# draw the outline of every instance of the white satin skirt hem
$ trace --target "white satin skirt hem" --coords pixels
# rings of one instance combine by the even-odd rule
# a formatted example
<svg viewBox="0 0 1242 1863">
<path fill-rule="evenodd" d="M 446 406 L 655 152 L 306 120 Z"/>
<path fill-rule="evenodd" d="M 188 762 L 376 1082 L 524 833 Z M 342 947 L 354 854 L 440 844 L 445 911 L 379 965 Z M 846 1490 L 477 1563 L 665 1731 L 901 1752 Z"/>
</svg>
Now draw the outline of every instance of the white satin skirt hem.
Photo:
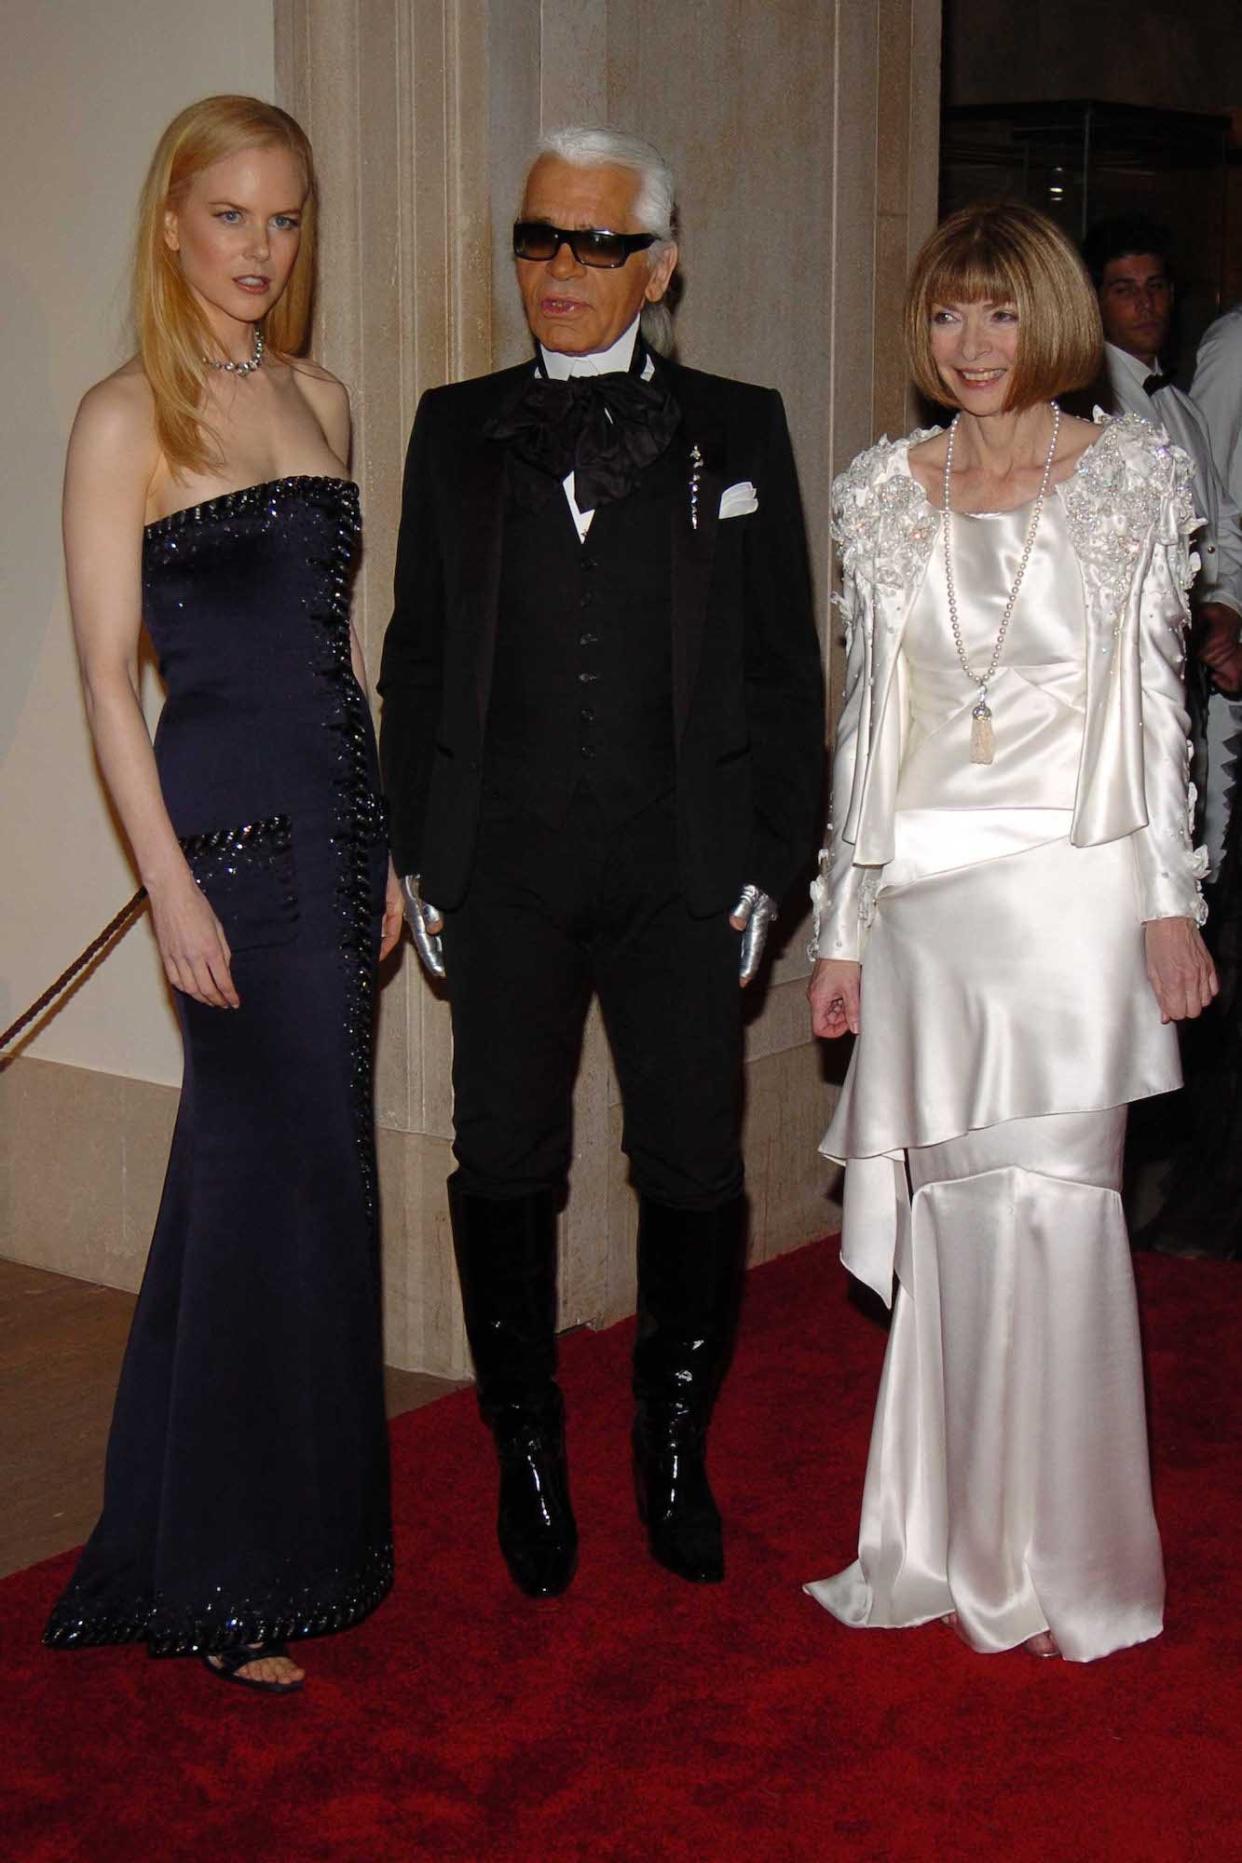
<svg viewBox="0 0 1242 1863">
<path fill-rule="evenodd" d="M 938 1621 L 958 1610 L 959 1631 L 979 1654 L 997 1654 L 1023 1646 L 1027 1638 L 1049 1628 L 1044 1622 L 1005 1643 L 978 1644 L 965 1632 L 960 1612 L 947 1587 L 933 1609 L 895 1621 L 884 1620 L 878 1613 L 875 1597 L 859 1560 L 832 1578 L 806 1584 L 802 1590 L 842 1623 L 853 1628 L 905 1630 Z M 1154 1639 L 1162 1633 L 1162 1620 L 1143 1617 L 1126 1632 L 1118 1628 L 1117 1640 L 1091 1650 L 1089 1654 L 1064 1655 L 1068 1660 L 1087 1662 Z"/>
<path fill-rule="evenodd" d="M 856 1564 L 805 1589 L 847 1625 L 907 1628 L 956 1611 L 966 1639 L 979 1651 L 998 1653 L 1048 1629 L 1067 1659 L 1086 1662 L 1158 1635 L 1162 1623 L 1164 1571 L 1151 1499 L 1141 1355 L 1131 1261 L 1117 1184 L 1125 1113 L 1111 1112 L 1013 1122 L 909 1155 L 914 1192 L 897 1259 L 898 1286 L 868 1459 Z"/>
</svg>

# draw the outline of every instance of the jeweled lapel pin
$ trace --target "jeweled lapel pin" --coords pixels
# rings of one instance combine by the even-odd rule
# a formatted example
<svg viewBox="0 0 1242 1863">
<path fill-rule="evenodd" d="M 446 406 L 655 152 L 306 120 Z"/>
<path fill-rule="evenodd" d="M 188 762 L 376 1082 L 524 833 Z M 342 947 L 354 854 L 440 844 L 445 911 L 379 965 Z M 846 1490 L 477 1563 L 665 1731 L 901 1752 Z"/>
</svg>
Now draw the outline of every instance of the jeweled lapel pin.
<svg viewBox="0 0 1242 1863">
<path fill-rule="evenodd" d="M 692 445 L 690 454 L 691 468 L 689 482 L 690 506 L 690 519 L 693 530 L 698 530 L 698 512 L 699 488 L 703 470 L 703 456 L 697 443 Z"/>
</svg>

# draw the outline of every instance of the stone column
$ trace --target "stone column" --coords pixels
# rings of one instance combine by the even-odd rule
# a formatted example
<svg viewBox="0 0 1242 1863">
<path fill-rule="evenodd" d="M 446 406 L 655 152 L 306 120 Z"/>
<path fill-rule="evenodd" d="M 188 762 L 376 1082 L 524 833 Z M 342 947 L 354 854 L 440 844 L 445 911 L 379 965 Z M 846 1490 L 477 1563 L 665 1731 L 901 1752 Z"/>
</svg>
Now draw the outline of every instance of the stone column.
<svg viewBox="0 0 1242 1863">
<path fill-rule="evenodd" d="M 900 431 L 911 419 L 899 344 L 899 306 L 909 256 L 935 217 L 940 0 L 663 0 L 275 0 L 278 94 L 311 133 L 321 171 L 325 222 L 317 354 L 351 386 L 368 538 L 357 611 L 370 667 L 376 667 L 387 614 L 404 442 L 423 388 L 518 360 L 526 341 L 504 241 L 528 153 L 541 130 L 566 121 L 610 121 L 647 135 L 668 154 L 679 177 L 685 292 L 678 318 L 680 356 L 692 365 L 772 384 L 783 390 L 800 463 L 833 697 L 840 687 L 840 655 L 826 600 L 832 569 L 827 517 L 830 476 L 881 430 Z M 468 1365 L 452 1274 L 443 1184 L 451 1165 L 448 1015 L 407 950 L 384 987 L 378 1090 L 390 1357 L 396 1364 L 458 1374 Z M 805 1025 L 805 916 L 794 899 L 785 906 L 786 941 L 748 1028 L 746 1147 L 756 1261 L 833 1227 L 832 1174 L 815 1153 L 834 1089 Z M 598 1324 L 632 1310 L 634 1206 L 619 1147 L 621 1110 L 601 1026 L 591 1017 L 579 1080 L 573 1191 L 563 1224 L 562 1322 Z"/>
</svg>

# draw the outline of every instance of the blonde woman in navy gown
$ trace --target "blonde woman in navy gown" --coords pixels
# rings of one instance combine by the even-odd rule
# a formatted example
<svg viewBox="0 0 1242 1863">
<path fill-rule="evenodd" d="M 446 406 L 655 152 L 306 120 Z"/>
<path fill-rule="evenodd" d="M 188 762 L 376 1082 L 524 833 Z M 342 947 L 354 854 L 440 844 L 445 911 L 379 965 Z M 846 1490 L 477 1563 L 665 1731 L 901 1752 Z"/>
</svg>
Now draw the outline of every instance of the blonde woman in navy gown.
<svg viewBox="0 0 1242 1863">
<path fill-rule="evenodd" d="M 1095 296 L 1068 241 L 1034 209 L 998 205 L 965 210 L 942 224 L 917 261 L 907 303 L 907 341 L 919 389 L 958 411 L 951 425 L 864 452 L 834 486 L 835 531 L 842 560 L 849 669 L 834 766 L 832 825 L 817 882 L 812 1014 L 817 1034 L 858 1037 L 824 1152 L 846 1163 L 843 1262 L 894 1307 L 864 1489 L 858 1561 L 808 1591 L 847 1625 L 900 1627 L 942 1618 L 983 1653 L 1016 1647 L 1084 1662 L 1159 1634 L 1165 1581 L 1152 1505 L 1135 1291 L 1118 1187 L 1127 1103 L 1180 1084 L 1175 1021 L 1202 1013 L 1217 986 L 1198 928 L 1203 857 L 1191 848 L 1182 665 L 1193 526 L 1188 460 L 1157 431 L 1134 418 L 1090 423 L 1062 416 L 1052 398 L 1092 379 L 1101 346 Z"/>
<path fill-rule="evenodd" d="M 348 602 L 359 529 L 346 392 L 327 372 L 300 358 L 313 290 L 316 197 L 310 145 L 292 118 L 257 99 L 216 96 L 184 110 L 160 140 L 141 204 L 135 288 L 139 354 L 84 397 L 70 442 L 64 502 L 68 580 L 88 712 L 101 769 L 150 896 L 153 926 L 182 1027 L 185 1061 L 181 1103 L 162 1203 L 116 1400 L 102 1516 L 45 1636 L 57 1648 L 140 1640 L 155 1654 L 200 1653 L 221 1678 L 282 1693 L 303 1681 L 285 1641 L 347 1627 L 377 1604 L 392 1580 L 370 1082 L 376 959 L 399 935 L 399 898 L 388 868 L 373 738 Z M 139 624 L 146 623 L 168 690 L 153 748 L 138 700 Z"/>
</svg>

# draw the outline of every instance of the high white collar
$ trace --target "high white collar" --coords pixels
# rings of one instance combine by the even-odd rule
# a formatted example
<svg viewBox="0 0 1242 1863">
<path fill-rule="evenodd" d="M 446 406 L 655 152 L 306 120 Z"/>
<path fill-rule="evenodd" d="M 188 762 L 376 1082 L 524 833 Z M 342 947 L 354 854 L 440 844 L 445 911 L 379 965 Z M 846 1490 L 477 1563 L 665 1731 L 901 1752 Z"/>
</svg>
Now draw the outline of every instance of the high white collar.
<svg viewBox="0 0 1242 1863">
<path fill-rule="evenodd" d="M 612 372 L 628 372 L 631 366 L 638 334 L 640 317 L 636 317 L 626 331 L 606 350 L 584 355 L 574 355 L 550 350 L 539 344 L 544 371 L 551 380 L 566 380 L 575 376 L 600 375 Z"/>
</svg>

